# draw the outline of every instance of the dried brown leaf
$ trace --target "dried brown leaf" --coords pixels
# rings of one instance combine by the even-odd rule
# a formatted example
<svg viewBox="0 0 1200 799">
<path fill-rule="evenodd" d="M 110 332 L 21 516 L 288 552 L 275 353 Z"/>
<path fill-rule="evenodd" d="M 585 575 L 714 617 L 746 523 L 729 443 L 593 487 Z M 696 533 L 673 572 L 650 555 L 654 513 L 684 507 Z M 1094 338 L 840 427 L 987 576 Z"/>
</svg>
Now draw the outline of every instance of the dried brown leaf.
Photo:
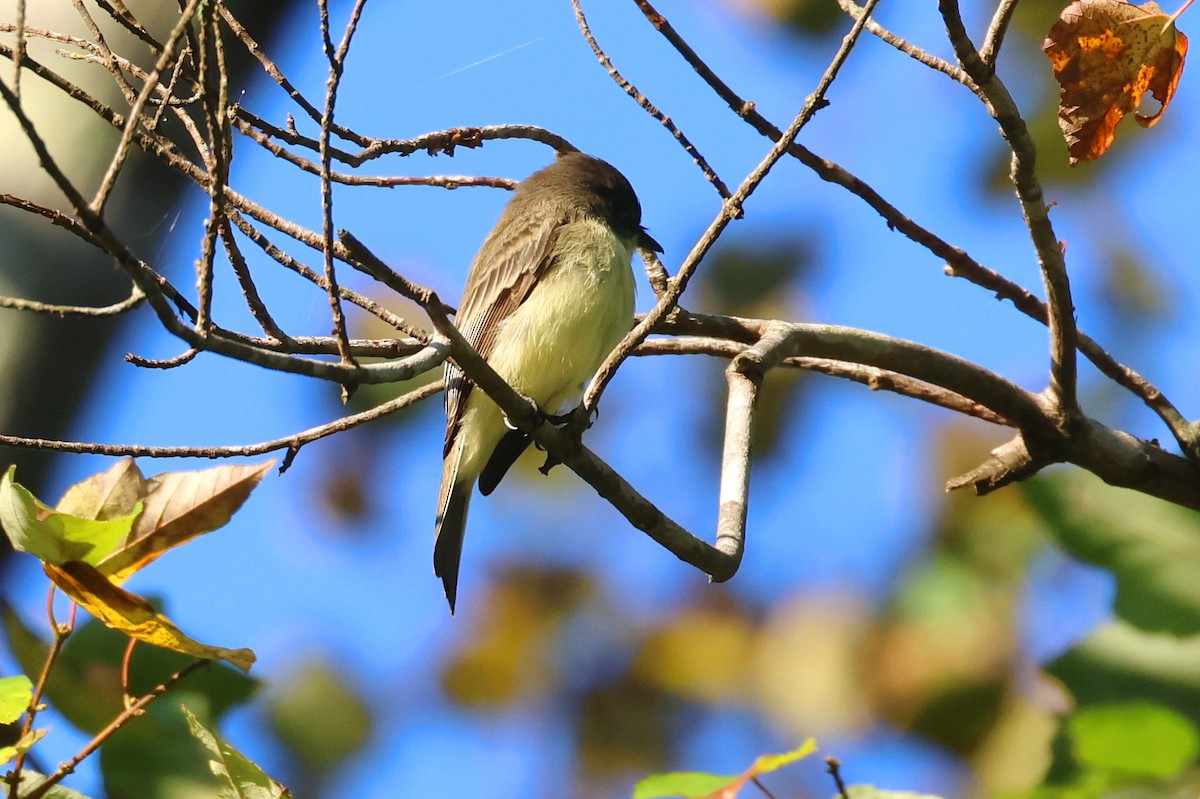
<svg viewBox="0 0 1200 799">
<path fill-rule="evenodd" d="M 96 565 L 118 585 L 130 576 L 172 548 L 225 525 L 266 473 L 274 466 L 275 460 L 255 465 L 229 465 L 193 472 L 171 472 L 159 474 L 145 482 L 144 510 L 135 523 L 126 544 Z"/>
<path fill-rule="evenodd" d="M 1116 125 L 1128 114 L 1136 111 L 1147 91 L 1161 104 L 1154 115 L 1134 115 L 1142 127 L 1155 125 L 1169 105 L 1177 88 L 1188 46 L 1187 39 L 1154 1 L 1139 6 L 1120 0 L 1076 0 L 1064 9 L 1042 45 L 1060 85 L 1059 123 L 1067 143 L 1071 164 L 1098 159 L 1114 141 Z"/>
</svg>

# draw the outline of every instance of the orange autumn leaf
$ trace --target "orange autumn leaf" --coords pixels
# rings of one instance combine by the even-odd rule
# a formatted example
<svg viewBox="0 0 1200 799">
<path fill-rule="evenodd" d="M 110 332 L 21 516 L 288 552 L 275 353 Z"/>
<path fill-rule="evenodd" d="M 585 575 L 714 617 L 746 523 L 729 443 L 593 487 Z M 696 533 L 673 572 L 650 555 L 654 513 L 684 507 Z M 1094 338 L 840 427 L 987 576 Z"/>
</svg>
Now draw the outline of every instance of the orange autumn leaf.
<svg viewBox="0 0 1200 799">
<path fill-rule="evenodd" d="M 1067 143 L 1071 165 L 1099 158 L 1114 141 L 1116 126 L 1126 114 L 1135 112 L 1147 91 L 1161 104 L 1157 112 L 1149 116 L 1135 114 L 1136 121 L 1145 128 L 1154 125 L 1166 110 L 1177 88 L 1188 46 L 1187 39 L 1154 1 L 1139 6 L 1120 0 L 1075 0 L 1064 9 L 1043 44 L 1060 87 L 1059 123 Z"/>
</svg>

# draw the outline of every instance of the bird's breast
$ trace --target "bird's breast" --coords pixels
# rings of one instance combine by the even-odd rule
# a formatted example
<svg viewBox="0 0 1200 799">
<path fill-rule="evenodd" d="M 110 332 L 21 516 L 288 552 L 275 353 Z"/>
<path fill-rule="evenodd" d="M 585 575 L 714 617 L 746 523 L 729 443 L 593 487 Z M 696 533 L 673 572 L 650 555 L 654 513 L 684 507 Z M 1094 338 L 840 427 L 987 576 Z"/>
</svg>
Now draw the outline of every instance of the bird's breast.
<svg viewBox="0 0 1200 799">
<path fill-rule="evenodd" d="M 561 404 L 578 394 L 606 356 L 632 326 L 635 288 L 631 269 L 632 243 L 624 241 L 601 222 L 589 220 L 565 224 L 558 232 L 550 266 L 523 304 L 504 322 L 489 361 L 516 389 L 536 400 L 548 412 L 561 411 Z"/>
</svg>

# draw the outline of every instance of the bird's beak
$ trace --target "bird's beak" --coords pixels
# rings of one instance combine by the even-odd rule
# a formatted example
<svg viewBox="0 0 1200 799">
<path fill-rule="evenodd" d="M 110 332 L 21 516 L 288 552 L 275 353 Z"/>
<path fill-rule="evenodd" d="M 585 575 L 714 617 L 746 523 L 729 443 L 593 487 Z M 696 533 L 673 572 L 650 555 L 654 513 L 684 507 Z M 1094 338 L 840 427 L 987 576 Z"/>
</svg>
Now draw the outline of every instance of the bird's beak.
<svg viewBox="0 0 1200 799">
<path fill-rule="evenodd" d="M 649 252 L 663 253 L 663 248 L 659 243 L 646 232 L 644 228 L 639 228 L 637 236 L 637 245 L 638 249 Z"/>
</svg>

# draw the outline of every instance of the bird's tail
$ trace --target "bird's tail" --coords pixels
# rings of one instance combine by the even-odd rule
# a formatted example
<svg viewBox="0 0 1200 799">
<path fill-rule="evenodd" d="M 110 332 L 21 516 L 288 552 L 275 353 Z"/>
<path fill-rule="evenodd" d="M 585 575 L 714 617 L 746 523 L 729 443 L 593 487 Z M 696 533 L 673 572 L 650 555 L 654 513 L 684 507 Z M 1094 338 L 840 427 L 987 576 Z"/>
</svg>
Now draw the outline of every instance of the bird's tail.
<svg viewBox="0 0 1200 799">
<path fill-rule="evenodd" d="M 462 453 L 462 443 L 460 440 L 445 457 L 439 498 L 438 513 L 435 527 L 434 574 L 442 579 L 447 600 L 452 614 L 455 609 L 458 579 L 465 528 L 474 479 L 460 479 L 458 474 Z"/>
</svg>

